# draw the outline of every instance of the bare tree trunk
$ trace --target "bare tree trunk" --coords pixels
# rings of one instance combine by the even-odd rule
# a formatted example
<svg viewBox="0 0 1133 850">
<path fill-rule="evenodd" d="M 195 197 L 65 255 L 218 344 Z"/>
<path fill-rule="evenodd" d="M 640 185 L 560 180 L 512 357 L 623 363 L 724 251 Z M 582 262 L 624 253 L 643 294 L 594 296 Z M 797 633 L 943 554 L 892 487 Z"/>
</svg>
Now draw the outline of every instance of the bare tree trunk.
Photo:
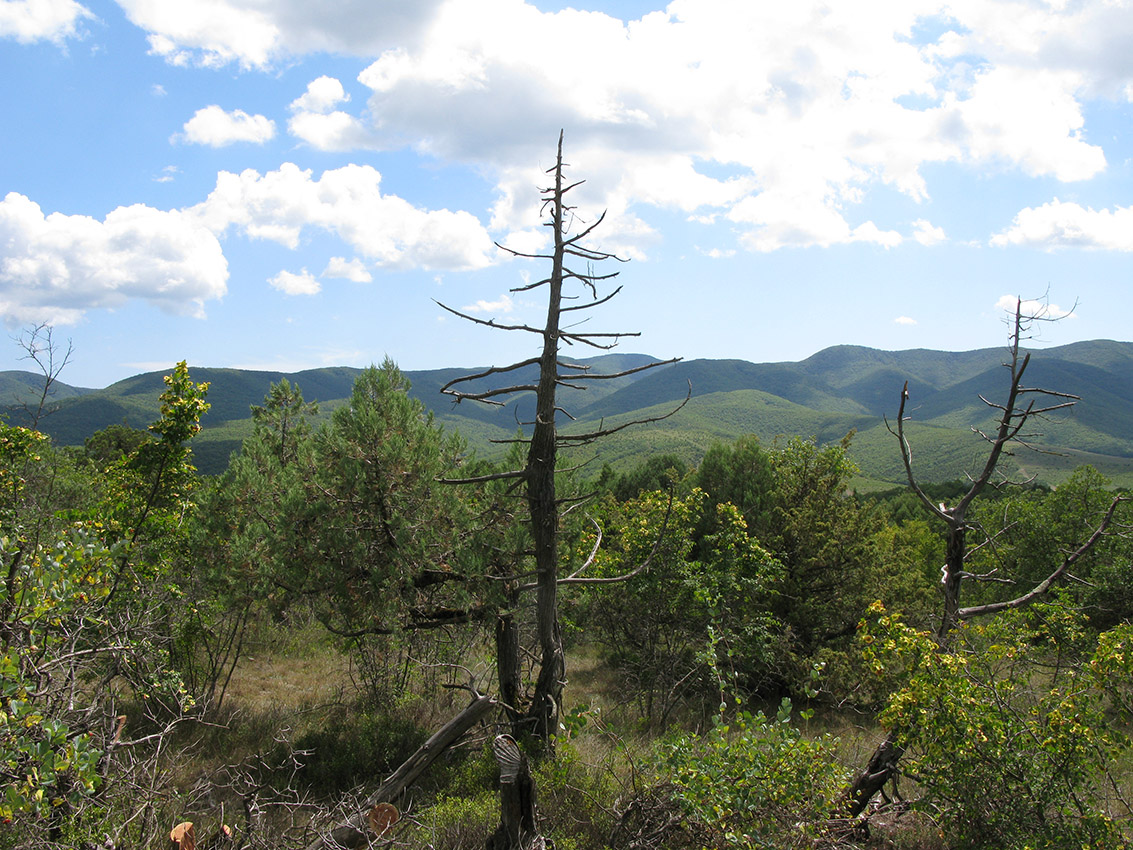
<svg viewBox="0 0 1133 850">
<path fill-rule="evenodd" d="M 514 738 L 507 735 L 499 735 L 493 743 L 493 750 L 500 767 L 501 820 L 499 825 L 486 844 L 486 850 L 540 850 L 545 847 L 545 842 L 538 829 L 536 806 L 536 788 L 527 759 L 519 748 Z"/>
<path fill-rule="evenodd" d="M 521 704 L 521 694 L 520 641 L 518 629 L 513 612 L 518 601 L 518 592 L 509 591 L 507 610 L 500 612 L 497 617 L 495 631 L 497 677 L 499 682 L 499 698 L 512 728 L 513 735 L 521 738 L 523 712 Z"/>
<path fill-rule="evenodd" d="M 1012 600 L 967 608 L 960 606 L 961 586 L 965 578 L 980 579 L 965 571 L 969 553 L 967 512 L 974 501 L 991 481 L 1004 454 L 1013 444 L 1029 448 L 1028 441 L 1035 436 L 1023 430 L 1031 419 L 1058 410 L 1070 408 L 1079 400 L 1077 396 L 1044 388 L 1024 386 L 1022 380 L 1031 356 L 1021 350 L 1021 344 L 1032 322 L 1046 319 L 1041 315 L 1024 315 L 1020 298 L 1016 305 L 1008 350 L 1009 360 L 1004 364 L 1010 373 L 1010 382 L 1005 402 L 996 403 L 980 396 L 984 403 L 998 412 L 995 432 L 988 433 L 972 428 L 990 445 L 983 467 L 973 479 L 966 493 L 952 507 L 932 501 L 919 485 L 912 468 L 912 453 L 905 433 L 906 407 L 909 397 L 907 381 L 902 392 L 896 423 L 886 425 L 898 441 L 909 487 L 927 512 L 946 526 L 946 550 L 942 576 L 943 605 L 937 640 L 940 652 L 947 652 L 950 638 L 964 619 L 991 614 L 1009 608 L 1025 606 L 1047 593 L 1065 573 L 1068 567 L 1088 552 L 1107 530 L 1122 497 L 1116 497 L 1099 525 L 1081 547 L 1066 557 L 1061 565 L 1028 592 Z M 843 794 L 844 808 L 835 815 L 857 817 L 889 779 L 897 776 L 904 749 L 895 733 L 891 731 L 874 752 L 866 768 Z M 1010 483 L 1002 472 L 1003 483 Z"/>
<path fill-rule="evenodd" d="M 870 802 L 883 788 L 886 783 L 898 775 L 898 763 L 904 752 L 904 748 L 898 743 L 896 733 L 890 732 L 874 751 L 866 768 L 855 780 L 843 796 L 844 805 L 841 811 L 837 812 L 838 816 L 858 817 Z"/>
<path fill-rule="evenodd" d="M 550 276 L 512 291 L 523 292 L 546 286 L 548 297 L 547 319 L 542 327 L 504 324 L 471 316 L 441 304 L 444 309 L 472 322 L 501 330 L 519 330 L 541 336 L 541 355 L 504 367 L 493 367 L 474 375 L 465 375 L 451 381 L 440 390 L 460 401 L 467 399 L 493 404 L 503 404 L 493 399 L 519 393 L 535 393 L 536 413 L 533 425 L 524 468 L 465 479 L 452 479 L 451 483 L 478 483 L 497 480 L 523 481 L 535 562 L 535 582 L 517 586 L 516 595 L 535 590 L 539 670 L 530 702 L 525 709 L 523 736 L 532 734 L 549 747 L 556 732 L 565 680 L 565 660 L 558 614 L 558 584 L 611 579 L 560 578 L 558 542 L 560 514 L 555 478 L 559 445 L 583 445 L 639 422 L 625 423 L 590 433 L 561 435 L 556 430 L 557 388 L 562 385 L 580 388 L 584 381 L 613 379 L 675 361 L 654 362 L 618 373 L 588 374 L 588 367 L 559 361 L 560 344 L 581 345 L 604 351 L 615 347 L 621 338 L 638 334 L 581 332 L 560 326 L 564 315 L 605 304 L 621 290 L 599 297 L 596 287 L 618 273 L 596 275 L 589 265 L 618 257 L 585 247 L 582 242 L 602 222 L 605 213 L 575 235 L 568 234 L 567 220 L 574 218 L 564 196 L 579 183 L 564 186 L 563 136 L 560 132 L 553 175 L 555 185 L 542 191 L 544 206 L 550 212 L 546 225 L 553 231 L 553 253 L 527 254 L 500 247 L 518 257 L 552 261 Z M 540 375 L 536 384 L 518 384 L 479 391 L 460 391 L 453 386 L 533 366 L 538 365 Z M 502 688 L 518 676 L 511 660 L 514 623 L 506 613 L 497 624 L 497 649 L 507 654 L 496 661 Z M 583 299 L 563 307 L 564 284 L 570 282 L 583 287 Z M 589 264 L 586 272 L 570 269 L 568 257 Z M 514 691 L 504 699 L 509 706 L 518 707 L 518 680 Z M 520 731 L 513 717 L 513 731 Z M 640 421 L 657 421 L 664 416 Z"/>
<path fill-rule="evenodd" d="M 960 590 L 967 555 L 966 544 L 966 529 L 965 524 L 961 518 L 960 522 L 950 522 L 947 535 L 945 559 L 942 578 L 943 601 L 941 622 L 936 635 L 941 643 L 959 626 Z"/>
<path fill-rule="evenodd" d="M 559 514 L 555 483 L 557 452 L 556 428 L 559 331 L 563 277 L 564 239 L 563 231 L 562 138 L 560 133 L 556 162 L 551 225 L 555 242 L 549 286 L 548 309 L 544 330 L 535 420 L 527 460 L 527 494 L 535 552 L 537 591 L 536 628 L 541 655 L 540 668 L 529 713 L 537 737 L 547 744 L 556 731 L 565 673 L 565 661 L 558 619 L 557 596 L 558 584 L 558 534 Z"/>
</svg>

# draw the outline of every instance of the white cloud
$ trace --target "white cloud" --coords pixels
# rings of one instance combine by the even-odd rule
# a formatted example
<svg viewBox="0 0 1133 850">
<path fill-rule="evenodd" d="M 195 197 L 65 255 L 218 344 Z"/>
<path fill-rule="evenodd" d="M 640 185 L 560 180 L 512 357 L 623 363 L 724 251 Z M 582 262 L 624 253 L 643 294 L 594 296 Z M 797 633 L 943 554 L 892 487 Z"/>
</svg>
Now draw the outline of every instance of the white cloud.
<svg viewBox="0 0 1133 850">
<path fill-rule="evenodd" d="M 734 249 L 721 249 L 717 248 L 707 249 L 703 249 L 698 247 L 697 250 L 700 254 L 713 259 L 725 259 L 733 257 L 736 253 Z"/>
<path fill-rule="evenodd" d="M 268 11 L 257 8 L 258 4 L 212 0 L 195 0 L 191 3 L 170 3 L 159 0 L 120 0 L 119 4 L 132 22 L 149 33 L 150 50 L 172 64 L 181 66 L 193 64 L 216 67 L 236 60 L 245 67 L 267 67 L 279 51 L 280 27 Z"/>
<path fill-rule="evenodd" d="M 1029 317 L 1048 320 L 1053 320 L 1077 317 L 1073 310 L 1066 310 L 1057 305 L 1044 301 L 1032 299 L 1021 299 L 1017 296 L 1009 295 L 1002 295 L 995 304 L 996 309 L 1005 311 L 1014 317 L 1017 306 L 1024 320 Z"/>
<path fill-rule="evenodd" d="M 27 44 L 43 40 L 61 43 L 67 38 L 76 36 L 79 21 L 95 17 L 87 8 L 72 0 L 3 0 L 0 4 L 0 38 L 13 38 L 20 43 Z"/>
<path fill-rule="evenodd" d="M 899 316 L 894 319 L 894 323 L 905 326 L 913 326 L 918 324 L 916 320 L 910 317 L 906 316 Z"/>
<path fill-rule="evenodd" d="M 289 119 L 288 128 L 290 133 L 319 151 L 350 151 L 374 146 L 369 131 L 358 119 L 345 112 L 337 110 L 329 113 L 307 112 L 298 112 Z"/>
<path fill-rule="evenodd" d="M 189 143 L 207 145 L 213 147 L 222 147 L 237 142 L 249 142 L 261 145 L 275 136 L 275 123 L 263 115 L 250 115 L 242 110 L 227 112 L 217 105 L 210 105 L 196 111 L 192 118 L 183 125 L 183 133 L 176 137 Z"/>
<path fill-rule="evenodd" d="M 342 257 L 331 257 L 321 277 L 340 278 L 359 283 L 367 283 L 372 281 L 372 276 L 362 261 L 356 258 L 349 261 Z"/>
<path fill-rule="evenodd" d="M 335 78 L 323 75 L 310 82 L 307 87 L 306 92 L 290 104 L 290 110 L 297 112 L 313 112 L 324 114 L 340 103 L 348 102 L 351 98 L 345 91 L 340 81 Z"/>
<path fill-rule="evenodd" d="M 246 68 L 266 69 L 291 57 L 314 52 L 326 52 L 373 56 L 395 44 L 416 39 L 441 0 L 384 0 L 380 4 L 367 0 L 337 0 L 333 3 L 312 3 L 305 0 L 281 0 L 269 4 L 259 0 L 194 0 L 190 3 L 174 3 L 163 0 L 118 0 L 131 22 L 149 33 L 150 50 L 172 64 L 216 67 L 235 62 Z"/>
<path fill-rule="evenodd" d="M 510 251 L 528 255 L 535 255 L 546 252 L 550 245 L 550 238 L 546 228 L 534 227 L 530 229 L 516 230 L 508 233 L 505 239 L 501 240 L 501 244 L 507 247 L 504 254 Z"/>
<path fill-rule="evenodd" d="M 168 165 L 163 168 L 160 175 L 153 178 L 154 182 L 163 183 L 173 182 L 175 179 L 175 175 L 180 172 L 180 167 L 173 165 Z"/>
<path fill-rule="evenodd" d="M 1015 216 L 1012 226 L 991 238 L 991 244 L 1000 247 L 1020 245 L 1048 250 L 1074 248 L 1128 252 L 1133 251 L 1133 207 L 1118 207 L 1114 210 L 1095 210 L 1072 202 L 1064 203 L 1056 199 L 1037 208 L 1025 208 Z"/>
<path fill-rule="evenodd" d="M 298 274 L 282 270 L 276 275 L 268 280 L 269 285 L 289 295 L 313 295 L 321 292 L 321 286 L 317 279 L 304 267 Z"/>
<path fill-rule="evenodd" d="M 931 196 L 925 166 L 952 162 L 979 172 L 1013 171 L 1065 181 L 1088 180 L 1106 168 L 1104 151 L 1086 136 L 1082 98 L 1133 92 L 1133 17 L 1123 3 L 1076 3 L 1023 0 L 912 0 L 861 5 L 804 0 L 787 4 L 752 3 L 748 0 L 677 0 L 634 21 L 572 9 L 545 13 L 521 0 L 402 0 L 314 4 L 291 0 L 199 0 L 191 4 L 120 0 L 132 20 L 149 32 L 154 50 L 173 62 L 270 67 L 288 57 L 319 50 L 377 58 L 357 77 L 371 92 L 367 105 L 352 112 L 339 80 L 320 76 L 292 104 L 289 132 L 319 151 L 414 148 L 424 155 L 476 165 L 498 182 L 490 227 L 497 232 L 528 231 L 534 226 L 530 189 L 540 183 L 549 144 L 565 126 L 570 163 L 589 180 L 576 198 L 587 211 L 606 209 L 626 255 L 641 256 L 654 234 L 645 207 L 673 208 L 699 220 L 729 220 L 743 228 L 742 243 L 754 250 L 867 241 L 892 248 L 902 241 L 890 224 L 853 213 L 876 186 L 887 186 L 919 202 Z M 599 60 L 563 64 L 548 60 L 548 45 L 583 45 Z M 922 245 L 937 239 L 938 229 L 926 225 L 911 236 Z"/>
<path fill-rule="evenodd" d="M 894 231 L 882 231 L 873 221 L 867 221 L 852 230 L 837 207 L 832 208 L 815 199 L 803 195 L 789 196 L 784 193 L 768 191 L 747 198 L 733 208 L 728 217 L 736 222 L 748 225 L 752 228 L 741 236 L 741 241 L 752 250 L 765 252 L 787 247 L 827 246 L 857 242 L 873 243 L 888 248 L 898 246 L 903 238 Z"/>
<path fill-rule="evenodd" d="M 1075 95 L 1081 84 L 1080 76 L 1071 72 L 1039 71 L 1021 68 L 995 68 L 979 76 L 966 99 L 950 99 L 949 118 L 957 121 L 958 134 L 955 140 L 961 143 L 974 161 L 1002 162 L 1016 166 L 1032 176 L 1052 176 L 1063 182 L 1089 179 L 1105 169 L 1105 157 L 1101 148 L 1087 143 L 1082 136 L 1084 119 Z"/>
<path fill-rule="evenodd" d="M 946 241 L 946 235 L 943 228 L 933 225 L 928 221 L 924 219 L 918 219 L 913 222 L 914 228 L 913 238 L 920 244 L 926 246 L 932 246 Z"/>
<path fill-rule="evenodd" d="M 173 313 L 204 316 L 204 302 L 224 296 L 228 274 L 227 263 L 216 237 L 193 218 L 177 210 L 161 211 L 140 204 L 113 210 L 102 222 L 86 216 L 55 213 L 45 216 L 38 204 L 13 191 L 0 202 L 0 243 L 7 246 L 0 262 L 0 311 L 12 322 L 74 323 L 89 309 L 119 307 L 131 299 L 142 299 Z"/>
<path fill-rule="evenodd" d="M 292 163 L 285 163 L 277 170 L 262 175 L 251 168 L 239 174 L 220 172 L 215 189 L 204 202 L 186 211 L 218 236 L 233 226 L 250 237 L 271 240 L 295 249 L 305 227 L 334 233 L 361 255 L 384 267 L 465 269 L 487 266 L 496 254 L 491 238 L 476 218 L 465 211 L 423 210 L 396 196 L 380 193 L 381 173 L 369 166 L 350 165 L 323 173 L 316 181 L 309 170 L 302 170 Z"/>
<path fill-rule="evenodd" d="M 511 313 L 514 307 L 511 297 L 504 293 L 498 300 L 494 301 L 479 300 L 473 304 L 462 307 L 460 311 L 473 314 L 480 313 Z"/>
<path fill-rule="evenodd" d="M 335 107 L 351 100 L 338 79 L 324 75 L 310 82 L 304 94 L 292 101 L 289 107 L 293 114 L 288 123 L 289 132 L 316 149 L 326 151 L 347 151 L 374 146 L 370 132 L 359 119 Z"/>
</svg>

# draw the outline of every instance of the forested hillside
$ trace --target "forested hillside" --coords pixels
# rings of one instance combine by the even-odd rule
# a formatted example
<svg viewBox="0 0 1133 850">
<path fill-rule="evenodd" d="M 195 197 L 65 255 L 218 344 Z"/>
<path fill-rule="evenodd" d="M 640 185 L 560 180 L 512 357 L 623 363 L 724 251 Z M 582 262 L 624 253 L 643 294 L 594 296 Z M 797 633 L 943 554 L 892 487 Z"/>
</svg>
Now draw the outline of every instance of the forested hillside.
<svg viewBox="0 0 1133 850">
<path fill-rule="evenodd" d="M 562 392 L 562 405 L 582 432 L 603 421 L 620 422 L 649 416 L 691 394 L 690 404 L 674 416 L 603 444 L 596 461 L 622 471 L 651 455 L 671 453 L 694 465 L 715 440 L 730 440 L 751 432 L 769 443 L 779 436 L 815 437 L 820 444 L 836 441 L 852 430 L 858 433 L 849 450 L 867 487 L 900 485 L 904 473 L 894 456 L 884 417 L 892 417 L 906 380 L 915 405 L 915 421 L 933 428 L 921 456 L 925 478 L 941 481 L 962 477 L 979 455 L 970 430 L 987 426 L 995 412 L 979 399 L 995 393 L 1007 384 L 1002 347 L 955 353 L 921 350 L 890 352 L 838 345 L 797 363 L 754 364 L 742 361 L 695 360 Z M 1031 373 L 1038 385 L 1059 387 L 1083 399 L 1071 412 L 1044 421 L 1041 443 L 1059 454 L 1030 456 L 1022 463 L 1027 473 L 1050 485 L 1062 481 L 1074 467 L 1087 462 L 1127 486 L 1133 479 L 1133 343 L 1094 341 L 1041 350 Z M 271 385 L 285 379 L 322 407 L 324 416 L 347 399 L 359 370 L 345 367 L 290 373 L 198 368 L 193 373 L 209 383 L 213 403 L 196 446 L 197 466 L 207 474 L 220 474 L 251 429 L 250 407 L 261 402 Z M 82 390 L 57 382 L 42 427 L 58 445 L 79 445 L 94 432 L 118 423 L 143 428 L 157 413 L 162 374 L 149 372 L 99 390 Z M 455 376 L 482 371 L 475 368 L 405 372 L 413 395 L 482 456 L 498 456 L 502 450 L 490 441 L 511 439 L 519 423 L 531 421 L 532 411 L 523 400 L 512 400 L 500 407 L 453 403 L 438 393 Z M 30 373 L 5 373 L 0 399 L 11 424 L 23 422 L 23 406 L 38 393 L 43 381 Z M 652 356 L 609 354 L 577 361 L 598 374 L 621 372 L 655 360 Z M 528 382 L 535 366 L 516 372 L 515 379 Z M 492 377 L 475 383 L 476 388 L 492 387 Z"/>
</svg>

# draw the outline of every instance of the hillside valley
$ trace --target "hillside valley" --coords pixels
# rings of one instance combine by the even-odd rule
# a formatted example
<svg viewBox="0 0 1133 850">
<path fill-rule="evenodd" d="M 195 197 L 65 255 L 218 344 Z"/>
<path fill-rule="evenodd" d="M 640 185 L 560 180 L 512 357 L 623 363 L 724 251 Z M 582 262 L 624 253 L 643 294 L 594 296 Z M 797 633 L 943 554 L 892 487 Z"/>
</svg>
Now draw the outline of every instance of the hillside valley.
<svg viewBox="0 0 1133 850">
<path fill-rule="evenodd" d="M 597 471 L 605 464 L 621 470 L 657 453 L 673 453 L 694 464 L 711 444 L 751 432 L 767 443 L 793 434 L 832 443 L 854 430 L 851 453 L 861 470 L 860 484 L 864 489 L 899 485 L 904 480 L 899 454 L 884 419 L 893 416 L 907 382 L 915 463 L 924 480 L 950 480 L 971 471 L 984 449 L 976 430 L 990 426 L 995 411 L 980 399 L 997 400 L 1007 388 L 1004 348 L 957 352 L 923 350 L 883 351 L 857 346 L 833 346 L 799 362 L 755 363 L 738 360 L 688 360 L 560 391 L 564 434 L 667 415 L 689 397 L 683 408 L 661 420 L 623 431 L 576 453 Z M 1079 464 L 1091 463 L 1121 486 L 1133 484 L 1133 343 L 1099 340 L 1034 351 L 1025 385 L 1073 394 L 1082 400 L 1071 409 L 1050 415 L 1029 441 L 1042 451 L 1020 451 L 1008 461 L 1012 471 L 1055 485 Z M 307 401 L 318 401 L 322 418 L 347 400 L 359 369 L 340 367 L 288 373 L 190 366 L 193 380 L 210 382 L 210 409 L 193 447 L 198 467 L 203 473 L 219 474 L 252 428 L 249 408 L 262 402 L 271 385 L 285 379 L 299 387 Z M 100 390 L 55 383 L 39 426 L 59 445 L 79 445 L 95 431 L 120 423 L 143 429 L 157 417 L 163 372 L 151 372 L 128 378 Z M 415 395 L 432 411 L 437 421 L 460 432 L 474 452 L 489 457 L 503 450 L 493 440 L 510 439 L 532 414 L 530 400 L 520 396 L 498 407 L 441 396 L 440 388 L 459 375 L 478 373 L 487 367 L 452 368 L 406 372 Z M 0 373 L 0 409 L 11 424 L 26 424 L 41 395 L 42 378 L 24 371 Z M 595 374 L 611 374 L 658 361 L 645 354 L 612 354 L 579 361 Z M 506 375 L 506 384 L 529 383 L 536 367 L 532 366 Z M 504 378 L 493 376 L 476 381 L 470 389 L 503 386 Z"/>
</svg>

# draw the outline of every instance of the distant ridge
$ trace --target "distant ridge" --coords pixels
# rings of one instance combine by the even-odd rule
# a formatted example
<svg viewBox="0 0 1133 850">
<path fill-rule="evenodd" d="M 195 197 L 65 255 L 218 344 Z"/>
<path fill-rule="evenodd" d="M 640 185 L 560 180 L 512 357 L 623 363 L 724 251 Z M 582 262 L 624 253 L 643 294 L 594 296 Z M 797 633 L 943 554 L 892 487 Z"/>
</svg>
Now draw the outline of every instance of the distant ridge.
<svg viewBox="0 0 1133 850">
<path fill-rule="evenodd" d="M 613 380 L 591 382 L 586 391 L 564 388 L 559 400 L 573 418 L 560 426 L 564 432 L 654 415 L 676 406 L 692 388 L 690 404 L 674 417 L 642 428 L 626 430 L 593 451 L 593 462 L 625 468 L 657 452 L 674 452 L 695 463 L 711 443 L 753 432 L 766 441 L 795 434 L 832 441 L 855 429 L 852 453 L 862 469 L 862 482 L 870 486 L 902 483 L 899 458 L 882 418 L 895 412 L 900 390 L 908 381 L 914 438 L 925 442 L 916 450 L 923 474 L 937 480 L 962 476 L 982 449 L 971 430 L 988 426 L 993 413 L 978 397 L 1001 398 L 1007 382 L 1004 347 L 954 353 L 928 350 L 885 351 L 839 344 L 801 361 L 756 364 L 740 360 L 689 360 Z M 1018 455 L 1013 463 L 1053 484 L 1080 462 L 1090 462 L 1121 484 L 1133 486 L 1133 343 L 1098 340 L 1033 351 L 1026 383 L 1076 394 L 1084 400 L 1070 412 L 1043 423 L 1041 443 L 1062 455 Z M 190 367 L 193 380 L 210 382 L 210 411 L 193 449 L 202 472 L 219 473 L 251 429 L 249 406 L 261 403 L 271 384 L 284 378 L 300 387 L 307 401 L 318 401 L 324 415 L 348 398 L 359 369 L 339 367 L 293 373 Z M 54 410 L 39 423 L 58 445 L 80 445 L 93 432 L 120 422 L 143 429 L 157 417 L 163 372 L 152 372 L 131 377 L 100 390 L 55 383 L 49 404 Z M 479 454 L 495 452 L 491 439 L 508 439 L 531 415 L 529 399 L 514 400 L 501 408 L 453 401 L 438 392 L 452 378 L 483 369 L 455 368 L 406 372 L 413 392 L 446 427 L 456 428 Z M 43 377 L 25 371 L 0 373 L 0 409 L 14 425 L 27 421 L 23 406 L 37 400 Z M 657 360 L 646 354 L 613 354 L 578 361 L 600 374 L 612 374 Z M 509 383 L 523 383 L 530 377 L 523 369 L 505 376 Z M 482 386 L 499 386 L 506 379 L 496 376 Z"/>
</svg>

